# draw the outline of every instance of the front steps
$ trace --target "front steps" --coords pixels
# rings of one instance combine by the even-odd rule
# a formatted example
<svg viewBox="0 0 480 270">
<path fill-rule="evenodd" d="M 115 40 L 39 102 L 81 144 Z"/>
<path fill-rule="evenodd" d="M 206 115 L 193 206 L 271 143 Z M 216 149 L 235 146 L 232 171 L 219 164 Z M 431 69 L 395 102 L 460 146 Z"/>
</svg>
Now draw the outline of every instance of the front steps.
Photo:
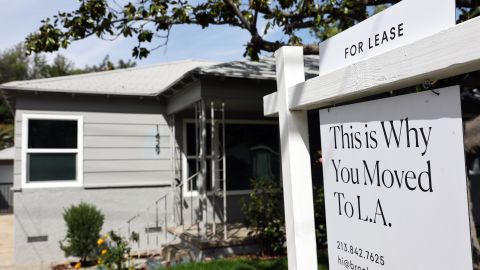
<svg viewBox="0 0 480 270">
<path fill-rule="evenodd" d="M 254 254 L 260 251 L 260 246 L 256 243 L 252 237 L 253 231 L 249 229 L 240 223 L 227 225 L 228 235 L 228 240 L 223 239 L 223 226 L 217 225 L 217 233 L 213 236 L 212 228 L 212 224 L 207 224 L 207 230 L 208 240 L 202 240 L 198 233 L 198 225 L 172 227 L 167 229 L 169 234 L 173 236 L 173 240 L 167 245 L 158 250 L 146 252 L 144 251 L 132 254 L 133 262 L 136 269 L 143 269 L 149 265 L 158 265 L 160 263 L 165 266 L 197 261 L 203 261 L 213 259 L 250 254 Z"/>
</svg>

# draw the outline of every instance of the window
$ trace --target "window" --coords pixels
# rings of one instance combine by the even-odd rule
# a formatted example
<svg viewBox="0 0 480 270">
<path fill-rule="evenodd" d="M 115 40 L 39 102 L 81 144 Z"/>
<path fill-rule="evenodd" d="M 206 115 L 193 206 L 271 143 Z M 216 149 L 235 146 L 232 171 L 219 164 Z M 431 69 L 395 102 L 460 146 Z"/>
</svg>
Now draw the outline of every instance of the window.
<svg viewBox="0 0 480 270">
<path fill-rule="evenodd" d="M 279 136 L 278 125 L 249 123 L 239 124 L 231 124 L 227 123 L 225 129 L 227 161 L 227 190 L 251 190 L 251 179 L 269 179 L 275 181 L 280 181 L 279 150 Z"/>
<path fill-rule="evenodd" d="M 83 150 L 83 123 L 82 116 L 44 115 L 38 115 L 24 114 L 22 125 L 22 183 L 23 187 L 63 187 L 82 186 Z"/>
<path fill-rule="evenodd" d="M 280 183 L 279 131 L 276 123 L 257 121 L 227 121 L 225 128 L 225 143 L 227 158 L 227 169 L 226 173 L 227 185 L 227 190 L 231 192 L 245 192 L 250 190 L 251 179 L 269 178 Z M 195 127 L 194 123 L 189 122 L 185 124 L 186 131 L 184 144 L 186 148 L 185 173 L 186 178 L 194 175 L 197 171 L 196 156 Z M 210 191 L 212 183 L 211 178 L 210 133 L 210 124 L 208 124 L 206 137 L 207 141 L 207 154 L 206 158 L 207 162 L 207 190 Z M 196 181 L 192 180 L 193 189 L 187 185 L 186 191 L 196 190 Z M 218 132 L 222 128 L 220 123 L 215 128 Z M 214 137 L 221 139 L 221 132 Z M 196 191 L 190 194 L 196 196 Z"/>
</svg>

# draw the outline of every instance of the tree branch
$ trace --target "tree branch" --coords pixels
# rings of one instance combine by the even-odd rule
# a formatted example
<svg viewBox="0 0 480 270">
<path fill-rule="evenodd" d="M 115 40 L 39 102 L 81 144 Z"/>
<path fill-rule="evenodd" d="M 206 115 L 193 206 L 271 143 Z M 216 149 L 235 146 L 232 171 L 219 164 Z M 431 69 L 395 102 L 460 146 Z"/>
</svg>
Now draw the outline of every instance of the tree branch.
<svg viewBox="0 0 480 270">
<path fill-rule="evenodd" d="M 239 9 L 233 2 L 232 0 L 224 0 L 224 1 L 234 12 L 238 18 L 245 27 L 251 34 L 253 36 L 258 35 L 258 33 L 255 27 L 252 27 L 252 26 L 249 21 L 245 18 Z"/>
<path fill-rule="evenodd" d="M 258 50 L 269 52 L 274 52 L 283 46 L 288 45 L 282 42 L 275 42 L 267 41 L 262 38 L 259 36 L 255 37 L 257 38 L 252 38 L 252 39 L 248 45 Z M 304 44 L 303 46 L 303 50 L 305 55 L 318 55 L 319 51 L 319 46 L 316 44 Z"/>
<path fill-rule="evenodd" d="M 457 6 L 458 7 L 472 8 L 480 6 L 480 0 L 456 0 Z M 365 5 L 371 5 L 390 4 L 395 4 L 401 1 L 399 0 L 362 0 L 358 2 L 360 2 Z"/>
</svg>

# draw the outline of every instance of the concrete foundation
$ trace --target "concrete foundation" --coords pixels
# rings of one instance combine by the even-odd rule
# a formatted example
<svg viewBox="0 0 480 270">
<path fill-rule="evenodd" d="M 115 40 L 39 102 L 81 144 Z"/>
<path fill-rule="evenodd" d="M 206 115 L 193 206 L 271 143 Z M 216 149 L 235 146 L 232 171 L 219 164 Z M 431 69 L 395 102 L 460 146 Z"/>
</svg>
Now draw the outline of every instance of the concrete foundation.
<svg viewBox="0 0 480 270">
<path fill-rule="evenodd" d="M 158 247 L 166 240 L 161 233 L 148 228 L 154 227 L 156 219 L 156 208 L 151 206 L 159 198 L 170 191 L 170 187 L 151 187 L 147 188 L 124 188 L 102 189 L 66 188 L 56 189 L 35 189 L 31 190 L 25 189 L 14 194 L 15 209 L 14 232 L 14 243 L 13 262 L 17 265 L 63 262 L 66 260 L 58 242 L 64 239 L 66 229 L 62 214 L 67 207 L 83 202 L 95 205 L 105 216 L 105 222 L 103 228 L 103 233 L 113 230 L 118 231 L 126 237 L 128 233 L 128 220 L 138 214 L 138 217 L 132 220 L 130 226 L 130 230 L 140 233 L 140 242 L 132 245 L 134 249 L 153 249 Z M 164 216 L 163 206 L 159 215 Z"/>
</svg>

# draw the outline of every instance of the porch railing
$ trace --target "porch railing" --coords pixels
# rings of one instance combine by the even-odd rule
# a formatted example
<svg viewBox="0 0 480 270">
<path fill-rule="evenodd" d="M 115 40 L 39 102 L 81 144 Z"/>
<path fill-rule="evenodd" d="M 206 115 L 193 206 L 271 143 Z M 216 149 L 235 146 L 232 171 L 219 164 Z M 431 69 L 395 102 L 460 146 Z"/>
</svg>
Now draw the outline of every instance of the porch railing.
<svg viewBox="0 0 480 270">
<path fill-rule="evenodd" d="M 132 233 L 144 233 L 144 237 L 143 241 L 146 241 L 146 248 L 139 248 L 149 254 L 151 248 L 162 248 L 163 246 L 171 244 L 176 238 L 169 232 L 169 228 L 174 229 L 178 226 L 182 226 L 185 229 L 186 224 L 193 225 L 198 222 L 194 208 L 194 200 L 192 196 L 186 199 L 183 195 L 184 191 L 184 186 L 188 185 L 191 191 L 193 187 L 193 181 L 197 178 L 199 173 L 195 173 L 194 175 L 190 176 L 187 180 L 176 185 L 167 193 L 156 200 L 144 209 L 130 218 L 117 229 L 126 233 L 126 237 L 131 240 Z M 190 220 L 185 220 L 184 210 L 190 210 Z M 135 229 L 133 225 L 136 221 L 142 224 L 140 232 L 138 227 Z M 151 242 L 156 241 L 152 247 Z M 176 209 L 180 208 L 178 214 Z M 147 222 L 141 219 L 146 218 Z M 184 205 L 188 205 L 189 209 Z"/>
</svg>

